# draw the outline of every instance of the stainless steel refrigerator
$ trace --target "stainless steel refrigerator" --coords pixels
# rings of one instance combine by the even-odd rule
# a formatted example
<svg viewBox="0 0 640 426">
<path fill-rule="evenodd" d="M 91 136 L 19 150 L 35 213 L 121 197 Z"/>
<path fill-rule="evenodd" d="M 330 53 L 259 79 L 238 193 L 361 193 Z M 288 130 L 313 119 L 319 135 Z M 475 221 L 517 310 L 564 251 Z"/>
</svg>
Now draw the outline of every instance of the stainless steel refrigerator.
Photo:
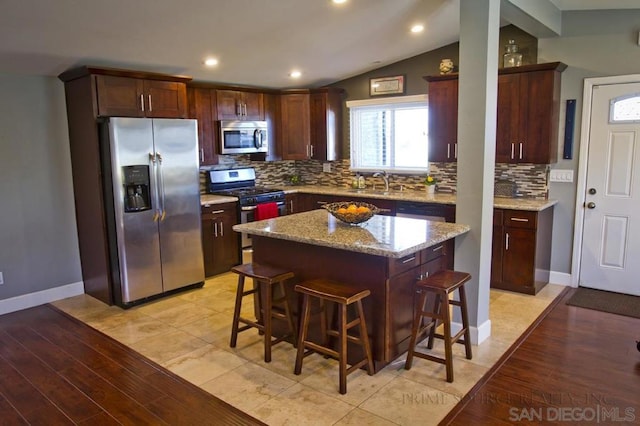
<svg viewBox="0 0 640 426">
<path fill-rule="evenodd" d="M 116 303 L 126 307 L 155 296 L 189 286 L 203 285 L 204 279 L 204 268 L 201 239 L 201 219 L 197 125 L 196 120 L 131 118 L 109 118 L 101 126 L 101 145 L 104 171 L 111 176 L 104 176 L 105 208 L 113 289 Z"/>
</svg>

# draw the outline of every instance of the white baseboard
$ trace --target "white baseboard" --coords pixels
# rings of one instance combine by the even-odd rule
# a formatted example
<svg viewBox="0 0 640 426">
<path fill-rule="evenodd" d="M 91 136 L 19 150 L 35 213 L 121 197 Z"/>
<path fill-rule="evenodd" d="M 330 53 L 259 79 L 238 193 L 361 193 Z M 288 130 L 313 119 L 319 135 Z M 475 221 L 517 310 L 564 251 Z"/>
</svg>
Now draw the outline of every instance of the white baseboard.
<svg viewBox="0 0 640 426">
<path fill-rule="evenodd" d="M 568 273 L 564 273 L 552 271 L 550 273 L 549 279 L 549 283 L 567 286 L 572 286 L 576 287 L 572 284 L 572 275 Z"/>
<path fill-rule="evenodd" d="M 58 287 L 18 296 L 8 299 L 0 300 L 0 315 L 25 309 L 66 298 L 79 295 L 84 293 L 84 282 L 78 282 Z"/>
<path fill-rule="evenodd" d="M 491 335 L 491 320 L 487 320 L 478 327 L 469 326 L 469 330 L 471 339 L 471 343 L 474 345 L 479 345 Z M 451 325 L 452 336 L 459 332 L 462 328 L 462 323 L 452 322 Z"/>
</svg>

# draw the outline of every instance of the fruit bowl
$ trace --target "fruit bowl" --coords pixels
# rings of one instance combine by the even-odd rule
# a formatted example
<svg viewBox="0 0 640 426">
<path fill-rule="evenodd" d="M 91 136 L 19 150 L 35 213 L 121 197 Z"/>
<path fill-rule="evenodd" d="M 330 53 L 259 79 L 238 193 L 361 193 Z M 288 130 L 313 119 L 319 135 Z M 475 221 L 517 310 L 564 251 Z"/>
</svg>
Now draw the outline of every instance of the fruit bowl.
<svg viewBox="0 0 640 426">
<path fill-rule="evenodd" d="M 380 209 L 374 205 L 365 202 L 353 201 L 348 201 L 346 202 L 341 202 L 329 203 L 322 205 L 326 210 L 339 220 L 345 223 L 352 224 L 359 224 L 367 221 L 374 215 L 386 210 Z"/>
</svg>

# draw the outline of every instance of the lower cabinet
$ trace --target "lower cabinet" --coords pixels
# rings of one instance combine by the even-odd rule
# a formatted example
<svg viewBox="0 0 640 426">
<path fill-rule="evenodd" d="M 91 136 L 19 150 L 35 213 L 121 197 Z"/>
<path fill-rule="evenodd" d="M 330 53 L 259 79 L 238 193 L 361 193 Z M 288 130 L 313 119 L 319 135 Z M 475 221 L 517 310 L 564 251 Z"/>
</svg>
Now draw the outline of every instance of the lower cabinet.
<svg viewBox="0 0 640 426">
<path fill-rule="evenodd" d="M 550 266 L 553 212 L 552 207 L 539 212 L 499 209 L 494 209 L 492 259 L 491 282 L 491 287 L 534 295 L 548 283 Z"/>
<path fill-rule="evenodd" d="M 301 212 L 303 211 L 300 205 L 300 199 L 299 194 L 294 193 L 294 194 L 285 194 L 286 212 L 287 216 L 288 215 Z"/>
<path fill-rule="evenodd" d="M 398 355 L 408 349 L 416 307 L 415 286 L 416 281 L 446 268 L 447 259 L 446 247 L 449 245 L 437 245 L 399 259 L 389 259 L 388 303 L 389 311 L 389 343 L 388 348 L 399 348 L 399 352 L 387 354 L 389 359 L 393 359 Z M 427 303 L 433 302 L 429 299 Z"/>
<path fill-rule="evenodd" d="M 221 204 L 208 204 L 202 206 L 202 240 L 205 269 L 205 276 L 211 276 L 226 272 L 232 267 L 241 263 L 240 238 L 240 234 L 232 230 L 232 226 L 238 223 L 236 203 L 225 203 Z"/>
</svg>

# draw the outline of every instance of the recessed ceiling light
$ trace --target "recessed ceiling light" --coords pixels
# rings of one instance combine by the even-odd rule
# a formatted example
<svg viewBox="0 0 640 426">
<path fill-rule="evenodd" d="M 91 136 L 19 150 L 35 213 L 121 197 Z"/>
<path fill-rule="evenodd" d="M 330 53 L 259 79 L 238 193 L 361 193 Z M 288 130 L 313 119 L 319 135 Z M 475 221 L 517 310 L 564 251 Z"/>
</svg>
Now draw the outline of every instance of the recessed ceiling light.
<svg viewBox="0 0 640 426">
<path fill-rule="evenodd" d="M 205 58 L 204 64 L 209 67 L 212 67 L 218 65 L 218 60 L 215 58 L 207 58 L 206 60 Z"/>
<path fill-rule="evenodd" d="M 414 33 L 419 33 L 423 31 L 424 30 L 424 26 L 420 24 L 416 24 L 411 27 L 411 32 Z"/>
<path fill-rule="evenodd" d="M 341 4 L 346 3 L 347 0 L 332 0 L 334 4 Z"/>
<path fill-rule="evenodd" d="M 289 75 L 291 78 L 299 78 L 302 74 L 301 72 L 297 70 L 294 70 L 290 72 Z"/>
</svg>

